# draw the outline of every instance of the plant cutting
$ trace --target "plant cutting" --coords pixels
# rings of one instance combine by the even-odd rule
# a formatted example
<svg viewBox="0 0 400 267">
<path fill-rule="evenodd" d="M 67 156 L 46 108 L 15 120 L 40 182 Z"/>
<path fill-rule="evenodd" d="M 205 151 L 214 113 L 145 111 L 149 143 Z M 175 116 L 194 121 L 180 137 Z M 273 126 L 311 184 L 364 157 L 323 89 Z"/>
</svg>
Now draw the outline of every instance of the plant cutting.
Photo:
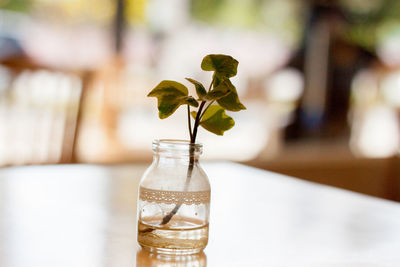
<svg viewBox="0 0 400 267">
<path fill-rule="evenodd" d="M 189 96 L 189 89 L 180 82 L 165 80 L 159 83 L 147 96 L 157 98 L 159 115 L 160 119 L 168 118 L 182 105 L 186 106 L 188 123 L 189 141 L 173 140 L 156 140 L 153 144 L 153 149 L 155 156 L 152 164 L 142 178 L 139 191 L 139 215 L 138 238 L 140 244 L 146 249 L 160 253 L 177 254 L 189 254 L 201 251 L 207 243 L 208 235 L 209 199 L 210 192 L 208 179 L 198 163 L 198 159 L 202 149 L 201 145 L 196 143 L 199 126 L 217 135 L 222 135 L 234 126 L 235 122 L 226 112 L 247 109 L 240 101 L 235 87 L 229 79 L 237 74 L 238 61 L 229 55 L 211 54 L 203 58 L 201 68 L 205 71 L 213 71 L 212 78 L 207 90 L 202 83 L 190 78 L 185 79 L 194 85 L 197 97 Z M 180 238 L 184 231 L 186 238 Z"/>
</svg>

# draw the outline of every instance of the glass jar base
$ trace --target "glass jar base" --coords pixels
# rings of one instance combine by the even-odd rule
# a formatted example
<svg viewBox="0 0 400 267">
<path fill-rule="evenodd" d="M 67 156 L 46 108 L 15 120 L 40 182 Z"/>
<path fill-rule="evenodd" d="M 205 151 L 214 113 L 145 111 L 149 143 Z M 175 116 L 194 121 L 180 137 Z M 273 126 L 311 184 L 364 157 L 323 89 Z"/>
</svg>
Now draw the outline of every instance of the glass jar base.
<svg viewBox="0 0 400 267">
<path fill-rule="evenodd" d="M 162 248 L 152 247 L 141 244 L 140 244 L 143 249 L 151 253 L 161 254 L 171 256 L 190 255 L 197 254 L 201 253 L 203 250 L 203 248 L 187 249 L 174 249 Z"/>
<path fill-rule="evenodd" d="M 138 242 L 145 250 L 156 253 L 174 255 L 187 255 L 199 253 L 205 248 L 208 242 L 208 224 L 195 227 L 185 228 L 171 228 L 168 226 L 156 226 L 144 223 L 139 220 L 138 229 Z M 175 218 L 170 221 L 172 223 L 179 224 L 188 226 L 189 224 L 188 220 L 175 220 Z"/>
</svg>

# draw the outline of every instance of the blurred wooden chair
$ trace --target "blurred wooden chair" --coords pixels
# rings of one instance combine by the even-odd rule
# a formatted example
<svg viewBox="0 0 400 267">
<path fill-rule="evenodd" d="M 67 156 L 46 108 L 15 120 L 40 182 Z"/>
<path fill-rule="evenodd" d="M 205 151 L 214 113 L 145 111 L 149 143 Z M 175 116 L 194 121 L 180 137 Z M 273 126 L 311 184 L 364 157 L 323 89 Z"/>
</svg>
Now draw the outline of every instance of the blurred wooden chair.
<svg viewBox="0 0 400 267">
<path fill-rule="evenodd" d="M 55 70 L 50 70 L 36 65 L 25 59 L 18 58 L 14 60 L 3 62 L 0 67 L 0 166 L 14 165 L 41 164 L 68 163 L 73 161 L 73 152 L 77 127 L 77 122 L 81 101 L 83 78 L 82 74 Z"/>
</svg>

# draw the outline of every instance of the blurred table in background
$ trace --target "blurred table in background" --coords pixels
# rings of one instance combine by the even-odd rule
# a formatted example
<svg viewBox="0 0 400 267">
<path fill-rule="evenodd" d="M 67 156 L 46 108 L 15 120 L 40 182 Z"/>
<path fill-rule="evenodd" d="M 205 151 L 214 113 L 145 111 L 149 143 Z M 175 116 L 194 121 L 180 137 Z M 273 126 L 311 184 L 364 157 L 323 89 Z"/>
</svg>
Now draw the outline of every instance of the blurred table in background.
<svg viewBox="0 0 400 267">
<path fill-rule="evenodd" d="M 245 266 L 398 266 L 400 241 L 400 204 L 338 189 L 306 182 L 293 178 L 233 163 L 205 163 L 204 167 L 210 178 L 212 189 L 211 215 L 209 244 L 203 254 L 174 260 L 157 257 L 142 251 L 136 241 L 136 213 L 137 191 L 139 180 L 146 166 L 142 165 L 120 165 L 112 166 L 90 165 L 68 165 L 17 167 L 4 168 L 0 170 L 0 267 L 69 266 L 81 267 L 116 266 L 188 266 Z"/>
<path fill-rule="evenodd" d="M 257 158 L 245 163 L 252 166 L 322 184 L 333 186 L 373 196 L 396 201 L 400 201 L 400 157 L 396 156 L 385 158 L 372 158 L 358 157 L 353 154 L 348 145 L 348 140 L 342 139 L 338 140 L 326 141 L 311 140 L 300 142 L 291 143 L 284 146 L 280 150 L 274 157 L 267 159 L 261 155 Z"/>
</svg>

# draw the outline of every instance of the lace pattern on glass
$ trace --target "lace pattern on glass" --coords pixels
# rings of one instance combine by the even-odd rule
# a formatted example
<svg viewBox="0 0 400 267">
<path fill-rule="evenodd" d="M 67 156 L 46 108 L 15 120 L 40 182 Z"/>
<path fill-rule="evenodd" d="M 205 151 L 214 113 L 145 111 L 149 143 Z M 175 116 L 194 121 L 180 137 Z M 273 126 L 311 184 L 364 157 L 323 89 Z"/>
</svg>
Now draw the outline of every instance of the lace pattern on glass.
<svg viewBox="0 0 400 267">
<path fill-rule="evenodd" d="M 210 202 L 210 191 L 191 191 L 187 192 L 181 191 L 168 191 L 148 189 L 140 186 L 140 192 L 139 196 L 140 200 L 150 202 L 162 203 L 169 204 L 173 204 L 180 203 L 188 205 L 197 204 L 206 204 Z"/>
</svg>

